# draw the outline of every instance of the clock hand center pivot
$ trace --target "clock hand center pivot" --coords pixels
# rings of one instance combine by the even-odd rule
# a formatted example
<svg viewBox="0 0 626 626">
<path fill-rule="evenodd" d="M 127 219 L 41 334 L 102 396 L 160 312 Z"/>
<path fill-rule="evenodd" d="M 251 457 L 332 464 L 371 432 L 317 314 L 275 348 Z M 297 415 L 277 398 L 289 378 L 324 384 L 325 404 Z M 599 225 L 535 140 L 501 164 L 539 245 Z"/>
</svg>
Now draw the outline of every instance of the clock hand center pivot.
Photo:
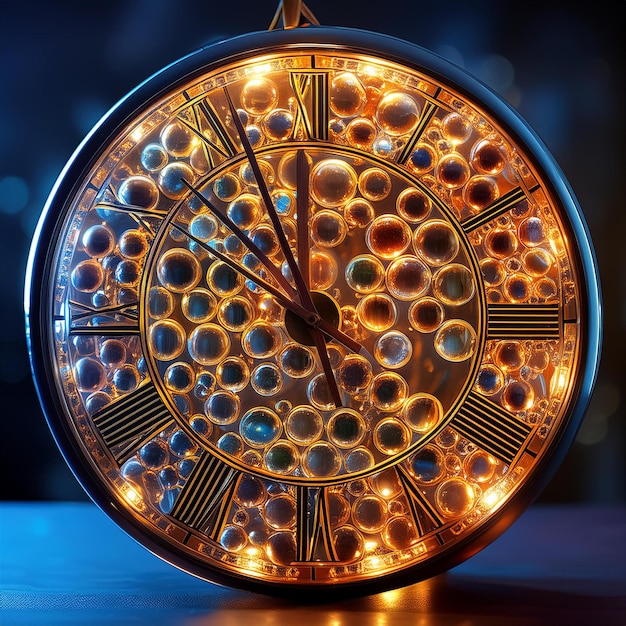
<svg viewBox="0 0 626 626">
<path fill-rule="evenodd" d="M 316 311 L 310 311 L 307 316 L 297 315 L 294 311 L 286 310 L 284 319 L 287 332 L 293 340 L 303 345 L 312 346 L 316 345 L 311 330 L 316 329 L 322 320 L 330 328 L 339 329 L 341 325 L 341 313 L 339 305 L 333 298 L 324 292 L 316 291 L 311 291 L 311 295 Z"/>
</svg>

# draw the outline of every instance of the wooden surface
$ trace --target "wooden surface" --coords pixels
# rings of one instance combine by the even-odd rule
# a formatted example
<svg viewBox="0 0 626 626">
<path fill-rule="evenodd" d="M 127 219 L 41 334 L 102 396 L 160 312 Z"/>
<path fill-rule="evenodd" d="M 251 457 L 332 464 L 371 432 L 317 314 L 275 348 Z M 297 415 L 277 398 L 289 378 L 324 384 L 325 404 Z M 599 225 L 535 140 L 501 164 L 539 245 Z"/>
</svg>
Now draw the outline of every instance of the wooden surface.
<svg viewBox="0 0 626 626">
<path fill-rule="evenodd" d="M 221 587 L 191 577 L 156 558 L 127 536 L 93 505 L 86 503 L 0 503 L 0 625 L 5 626 L 87 625 L 216 626 L 388 626 L 560 625 L 626 626 L 626 507 L 603 508 L 536 506 L 528 510 L 507 532 L 476 556 L 446 574 L 397 590 L 342 602 L 325 603 L 319 596 L 307 604 L 290 602 L 288 597 L 276 599 Z"/>
</svg>

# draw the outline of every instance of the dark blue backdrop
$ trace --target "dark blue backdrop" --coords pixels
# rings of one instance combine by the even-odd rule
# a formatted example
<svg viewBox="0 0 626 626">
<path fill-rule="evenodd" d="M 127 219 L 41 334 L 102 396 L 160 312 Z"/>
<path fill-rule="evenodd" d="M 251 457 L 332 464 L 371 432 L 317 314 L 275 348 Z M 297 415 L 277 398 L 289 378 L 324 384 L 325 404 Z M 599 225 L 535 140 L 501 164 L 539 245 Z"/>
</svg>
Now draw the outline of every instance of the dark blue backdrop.
<svg viewBox="0 0 626 626">
<path fill-rule="evenodd" d="M 82 491 L 67 469 L 49 433 L 30 378 L 22 313 L 23 285 L 27 253 L 38 216 L 55 179 L 76 146 L 102 114 L 136 84 L 171 61 L 208 42 L 253 30 L 266 30 L 276 7 L 275 1 L 130 0 L 43 2 L 11 2 L 0 0 L 0 388 L 0 499 L 85 499 Z M 387 1 L 373 5 L 359 1 L 308 0 L 310 7 L 323 25 L 347 26 L 382 32 L 408 40 L 440 53 L 482 79 L 513 105 L 540 135 L 568 177 L 586 216 L 595 243 L 604 290 L 605 314 L 605 343 L 598 387 L 578 438 L 562 467 L 540 499 L 547 501 L 625 502 L 626 498 L 625 428 L 626 280 L 623 257 L 626 216 L 624 197 L 624 21 L 618 3 L 611 3 L 612 10 L 573 2 L 448 1 L 443 3 Z"/>
</svg>

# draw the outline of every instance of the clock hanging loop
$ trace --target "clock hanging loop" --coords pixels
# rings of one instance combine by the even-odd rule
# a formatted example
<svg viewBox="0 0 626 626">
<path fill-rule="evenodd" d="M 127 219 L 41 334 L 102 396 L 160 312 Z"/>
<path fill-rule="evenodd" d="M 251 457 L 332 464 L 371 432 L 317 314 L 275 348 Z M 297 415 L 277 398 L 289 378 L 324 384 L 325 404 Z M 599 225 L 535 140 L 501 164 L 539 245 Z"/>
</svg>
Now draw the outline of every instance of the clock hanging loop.
<svg viewBox="0 0 626 626">
<path fill-rule="evenodd" d="M 274 16 L 268 30 L 272 30 L 277 29 L 282 20 L 282 25 L 285 30 L 313 24 L 318 25 L 320 24 L 312 12 L 302 0 L 280 0 Z"/>
</svg>

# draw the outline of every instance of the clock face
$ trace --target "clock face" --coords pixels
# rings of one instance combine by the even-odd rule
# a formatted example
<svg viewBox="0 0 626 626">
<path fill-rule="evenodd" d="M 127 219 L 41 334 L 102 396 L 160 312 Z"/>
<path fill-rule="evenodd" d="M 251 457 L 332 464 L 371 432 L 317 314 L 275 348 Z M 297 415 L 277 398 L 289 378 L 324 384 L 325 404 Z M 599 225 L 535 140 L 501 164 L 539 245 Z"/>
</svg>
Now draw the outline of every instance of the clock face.
<svg viewBox="0 0 626 626">
<path fill-rule="evenodd" d="M 381 589 L 427 577 L 477 550 L 528 502 L 575 432 L 591 387 L 599 334 L 587 311 L 598 299 L 589 245 L 576 206 L 533 136 L 494 96 L 454 69 L 411 45 L 368 34 L 327 28 L 252 35 L 211 47 L 166 69 L 123 101 L 81 147 L 50 200 L 31 262 L 31 306 L 29 320 L 33 365 L 49 422 L 65 455 L 91 496 L 131 534 L 166 560 L 209 580 L 270 592 L 287 587 Z"/>
</svg>

